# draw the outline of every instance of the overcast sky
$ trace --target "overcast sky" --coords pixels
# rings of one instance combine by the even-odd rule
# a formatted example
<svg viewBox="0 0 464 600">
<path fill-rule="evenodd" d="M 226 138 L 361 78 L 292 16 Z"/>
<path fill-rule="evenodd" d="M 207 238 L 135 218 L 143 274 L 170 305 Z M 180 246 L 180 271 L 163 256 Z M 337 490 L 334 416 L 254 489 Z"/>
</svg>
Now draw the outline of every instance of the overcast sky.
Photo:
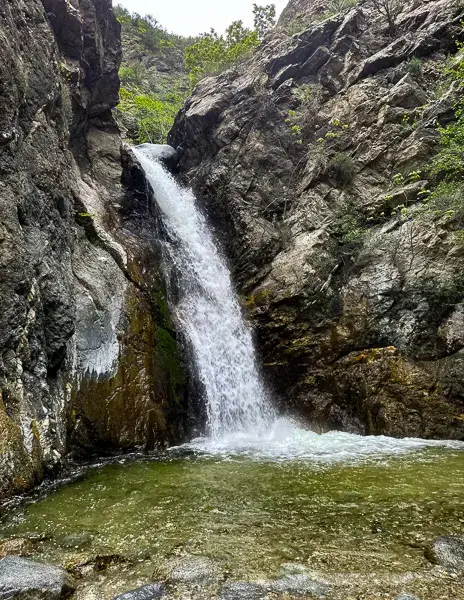
<svg viewBox="0 0 464 600">
<path fill-rule="evenodd" d="M 137 12 L 142 15 L 151 14 L 167 29 L 172 32 L 185 35 L 195 35 L 213 28 L 222 33 L 232 21 L 243 20 L 247 25 L 252 25 L 252 4 L 255 3 L 264 5 L 274 2 L 279 15 L 289 0 L 159 0 L 113 0 L 114 5 L 121 4 L 133 12 Z"/>
</svg>

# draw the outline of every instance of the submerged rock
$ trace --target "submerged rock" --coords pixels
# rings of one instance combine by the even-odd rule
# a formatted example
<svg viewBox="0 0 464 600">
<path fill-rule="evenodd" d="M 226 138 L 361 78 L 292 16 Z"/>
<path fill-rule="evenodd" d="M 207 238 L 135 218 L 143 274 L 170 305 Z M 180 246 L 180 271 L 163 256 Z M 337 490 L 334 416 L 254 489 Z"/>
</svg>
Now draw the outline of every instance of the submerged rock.
<svg viewBox="0 0 464 600">
<path fill-rule="evenodd" d="M 79 533 L 75 533 L 62 537 L 59 541 L 60 546 L 64 548 L 74 548 L 78 549 L 82 548 L 86 546 L 90 543 L 92 539 L 92 535 L 88 532 L 83 532 Z"/>
<path fill-rule="evenodd" d="M 425 550 L 426 557 L 432 562 L 450 569 L 460 570 L 464 568 L 464 536 L 442 536 L 435 539 L 430 547 Z"/>
<path fill-rule="evenodd" d="M 196 557 L 190 557 L 181 559 L 175 563 L 169 578 L 170 582 L 175 584 L 179 583 L 186 584 L 204 584 L 212 582 L 219 576 L 219 571 L 217 563 L 208 557 L 198 556 Z"/>
<path fill-rule="evenodd" d="M 232 582 L 223 585 L 220 592 L 219 600 L 260 600 L 266 596 L 266 590 L 261 584 L 246 582 Z"/>
<path fill-rule="evenodd" d="M 153 583 L 148 585 L 143 586 L 131 591 L 126 592 L 115 597 L 113 600 L 154 600 L 162 597 L 164 593 L 164 585 L 160 583 Z"/>
<path fill-rule="evenodd" d="M 272 590 L 281 593 L 287 593 L 297 595 L 308 595 L 318 598 L 322 598 L 330 592 L 330 586 L 327 582 L 313 579 L 307 575 L 301 574 L 291 574 L 273 582 L 272 583 Z"/>
<path fill-rule="evenodd" d="M 0 561 L 0 600 L 20 599 L 29 600 L 55 600 L 67 597 L 75 588 L 72 581 L 63 569 L 12 556 L 8 556 Z"/>
</svg>

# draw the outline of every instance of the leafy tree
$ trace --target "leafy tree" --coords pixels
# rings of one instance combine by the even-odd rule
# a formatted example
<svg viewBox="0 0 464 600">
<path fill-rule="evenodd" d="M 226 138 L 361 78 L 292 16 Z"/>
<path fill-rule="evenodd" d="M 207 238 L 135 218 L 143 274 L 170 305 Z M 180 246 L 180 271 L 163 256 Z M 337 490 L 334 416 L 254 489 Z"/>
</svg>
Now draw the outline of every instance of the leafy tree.
<svg viewBox="0 0 464 600">
<path fill-rule="evenodd" d="M 227 29 L 224 35 L 220 35 L 213 29 L 208 33 L 202 35 L 200 40 L 185 50 L 185 66 L 189 74 L 192 86 L 196 84 L 199 80 L 208 75 L 217 74 L 249 56 L 259 44 L 259 39 L 256 31 L 246 28 L 241 21 L 234 21 Z"/>
<path fill-rule="evenodd" d="M 253 4 L 254 25 L 254 29 L 257 33 L 259 39 L 262 40 L 267 32 L 275 26 L 276 22 L 276 9 L 274 4 L 264 5 L 266 6 L 260 6 L 256 4 Z"/>
</svg>

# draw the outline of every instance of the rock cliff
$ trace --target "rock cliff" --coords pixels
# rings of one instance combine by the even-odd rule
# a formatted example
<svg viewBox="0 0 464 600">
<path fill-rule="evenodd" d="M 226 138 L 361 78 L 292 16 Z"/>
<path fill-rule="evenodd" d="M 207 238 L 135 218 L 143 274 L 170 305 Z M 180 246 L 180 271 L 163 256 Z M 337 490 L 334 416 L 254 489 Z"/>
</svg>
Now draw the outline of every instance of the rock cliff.
<svg viewBox="0 0 464 600">
<path fill-rule="evenodd" d="M 448 55 L 456 52 L 456 40 L 462 37 L 462 6 L 450 0 L 404 2 L 393 31 L 368 1 L 321 20 L 320 2 L 291 0 L 276 31 L 269 35 L 250 61 L 220 75 L 203 80 L 196 88 L 175 123 L 169 142 L 183 151 L 180 167 L 184 179 L 193 185 L 221 237 L 256 336 L 265 371 L 280 403 L 319 429 L 339 428 L 353 432 L 407 436 L 463 438 L 464 434 L 464 315 L 463 254 L 456 218 L 439 210 L 431 214 L 421 200 L 428 192 L 427 163 L 436 152 L 439 139 L 438 127 L 453 119 L 453 87 L 444 75 Z"/>
<path fill-rule="evenodd" d="M 111 113 L 118 100 L 119 81 L 117 73 L 121 57 L 120 27 L 112 12 L 110 0 L 8 0 L 0 5 L 0 293 L 2 304 L 0 315 L 0 497 L 26 489 L 43 478 L 45 472 L 60 464 L 69 449 L 79 453 L 139 447 L 151 448 L 179 438 L 184 424 L 184 376 L 158 273 L 158 252 L 155 242 L 156 215 L 142 176 L 127 151 L 121 151 L 119 134 Z"/>
</svg>

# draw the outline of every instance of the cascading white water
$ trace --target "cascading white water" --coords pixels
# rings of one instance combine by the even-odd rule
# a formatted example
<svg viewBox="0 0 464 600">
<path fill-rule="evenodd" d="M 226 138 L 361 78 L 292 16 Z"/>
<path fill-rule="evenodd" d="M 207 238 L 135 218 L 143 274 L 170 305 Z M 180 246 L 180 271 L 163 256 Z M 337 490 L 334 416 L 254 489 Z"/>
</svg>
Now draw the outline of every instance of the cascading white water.
<svg viewBox="0 0 464 600">
<path fill-rule="evenodd" d="M 205 219 L 196 204 L 194 196 L 190 190 L 180 187 L 163 166 L 152 157 L 153 150 L 146 144 L 135 149 L 135 153 L 140 162 L 153 189 L 170 241 L 167 245 L 170 261 L 174 266 L 178 282 L 180 297 L 175 308 L 176 315 L 191 345 L 194 359 L 205 392 L 209 434 L 214 437 L 233 432 L 263 432 L 272 420 L 273 412 L 257 369 L 251 335 L 244 321 L 227 267 L 217 248 Z"/>
<path fill-rule="evenodd" d="M 312 462 L 332 462 L 409 453 L 428 447 L 444 447 L 462 450 L 464 443 L 456 441 L 425 440 L 414 438 L 396 439 L 383 436 L 363 436 L 334 431 L 322 436 L 304 429 L 286 418 L 276 418 L 256 367 L 254 350 L 250 333 L 245 324 L 226 264 L 220 255 L 204 217 L 197 206 L 192 192 L 179 186 L 174 179 L 154 157 L 159 154 L 159 148 L 145 143 L 134 150 L 153 189 L 169 238 L 166 247 L 177 278 L 179 297 L 175 310 L 179 323 L 191 344 L 196 367 L 205 391 L 208 420 L 209 436 L 195 440 L 186 446 L 195 450 L 219 455 L 240 454 L 260 459 L 281 460 L 308 460 Z"/>
</svg>

